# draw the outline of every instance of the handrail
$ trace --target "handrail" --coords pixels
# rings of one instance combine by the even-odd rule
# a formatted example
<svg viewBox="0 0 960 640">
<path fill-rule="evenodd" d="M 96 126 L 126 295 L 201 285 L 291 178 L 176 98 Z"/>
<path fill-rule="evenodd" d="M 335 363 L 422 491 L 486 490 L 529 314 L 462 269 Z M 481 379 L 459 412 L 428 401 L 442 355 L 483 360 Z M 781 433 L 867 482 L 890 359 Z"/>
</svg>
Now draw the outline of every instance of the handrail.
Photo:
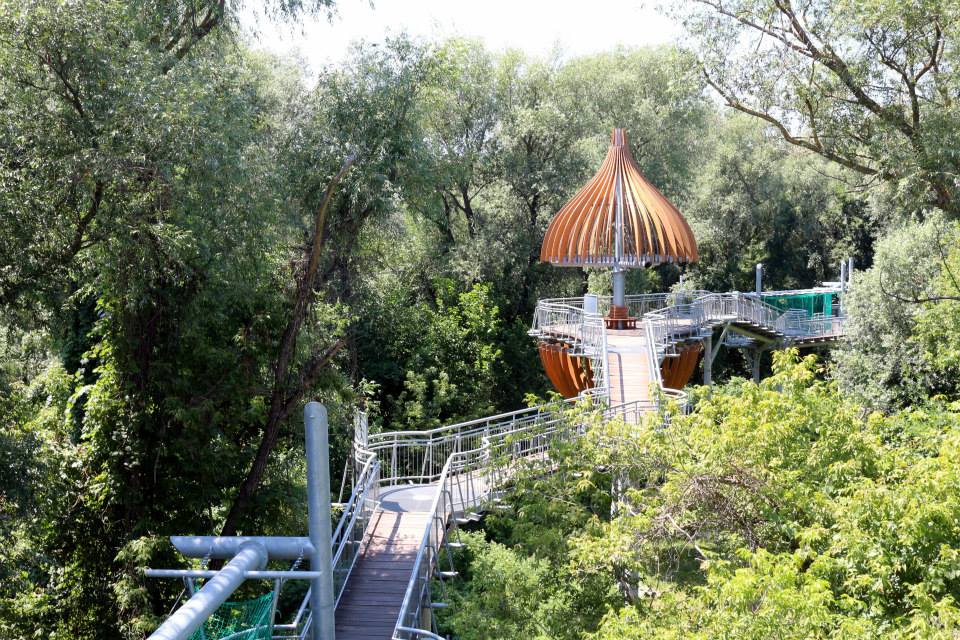
<svg viewBox="0 0 960 640">
<path fill-rule="evenodd" d="M 332 542 L 334 550 L 333 559 L 335 607 L 339 602 L 360 552 L 362 539 L 371 515 L 379 501 L 379 483 L 380 461 L 371 453 L 368 459 L 359 473 L 349 500 L 340 518 L 332 537 Z"/>
<path fill-rule="evenodd" d="M 792 310 L 782 311 L 766 302 L 759 295 L 736 292 L 719 294 L 696 290 L 626 297 L 629 316 L 642 317 L 650 374 L 656 385 L 655 397 L 666 396 L 683 401 L 687 397 L 683 392 L 664 388 L 660 371 L 660 360 L 673 352 L 677 343 L 702 336 L 703 332 L 725 322 L 748 324 L 771 333 L 784 342 L 811 340 L 835 337 L 843 334 L 844 317 L 816 315 L 808 318 L 803 313 Z M 542 339 L 555 339 L 571 343 L 571 355 L 581 355 L 590 358 L 596 386 L 580 395 L 609 399 L 609 374 L 607 370 L 607 333 L 602 314 L 604 308 L 609 308 L 609 296 L 596 296 L 598 309 L 595 314 L 584 310 L 584 298 L 558 298 L 541 300 L 534 315 L 534 322 L 529 334 Z M 816 291 L 827 291 L 828 287 L 821 287 Z"/>
<path fill-rule="evenodd" d="M 372 514 L 379 503 L 380 473 L 380 462 L 376 455 L 367 451 L 363 456 L 364 460 L 355 480 L 349 500 L 345 503 L 336 527 L 331 537 L 334 590 L 334 607 L 338 606 L 350 576 L 362 549 L 362 541 Z M 293 622 L 285 625 L 275 625 L 276 629 L 291 632 L 295 635 L 277 636 L 279 638 L 306 638 L 312 622 L 312 612 L 308 606 L 312 590 L 307 589 Z"/>
<path fill-rule="evenodd" d="M 429 587 L 450 518 L 459 512 L 465 512 L 482 504 L 502 485 L 511 469 L 501 469 L 498 462 L 505 457 L 499 455 L 498 447 L 509 448 L 511 463 L 521 459 L 529 459 L 546 454 L 550 436 L 563 433 L 559 428 L 567 422 L 561 410 L 542 413 L 547 419 L 510 428 L 493 430 L 481 436 L 479 446 L 451 454 L 447 459 L 440 474 L 426 525 L 407 586 L 393 636 L 394 640 L 409 640 L 416 637 L 435 638 L 433 632 L 418 627 L 424 606 L 429 606 Z M 620 414 L 635 421 L 649 408 L 636 402 L 610 407 L 599 405 L 595 408 L 605 417 Z M 579 435 L 585 426 L 581 423 L 565 433 Z"/>
<path fill-rule="evenodd" d="M 659 355 L 668 354 L 676 343 L 725 322 L 735 322 L 748 323 L 780 336 L 785 341 L 833 337 L 843 334 L 844 316 L 815 316 L 808 319 L 803 312 L 792 310 L 782 311 L 758 298 L 755 294 L 733 293 L 709 294 L 698 297 L 690 304 L 676 305 L 646 314 L 644 318 L 649 344 L 655 348 Z"/>
</svg>

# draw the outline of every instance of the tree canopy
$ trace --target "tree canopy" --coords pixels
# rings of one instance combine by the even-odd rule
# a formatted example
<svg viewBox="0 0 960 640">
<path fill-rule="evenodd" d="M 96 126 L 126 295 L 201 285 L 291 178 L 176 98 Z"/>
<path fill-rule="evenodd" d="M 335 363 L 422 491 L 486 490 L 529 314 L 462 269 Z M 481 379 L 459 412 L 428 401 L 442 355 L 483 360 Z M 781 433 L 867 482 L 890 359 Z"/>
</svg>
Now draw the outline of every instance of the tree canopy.
<svg viewBox="0 0 960 640">
<path fill-rule="evenodd" d="M 727 387 L 696 392 L 697 410 L 667 431 L 610 424 L 561 454 L 565 472 L 518 482 L 506 511 L 471 536 L 447 626 L 459 637 L 761 637 L 791 619 L 796 637 L 934 637 L 956 626 L 954 434 L 960 361 L 956 181 L 956 10 L 948 3 L 832 2 L 701 2 L 680 8 L 692 37 L 684 47 L 623 48 L 583 57 L 533 57 L 463 39 L 424 41 L 403 36 L 353 45 L 343 60 L 309 78 L 297 62 L 254 50 L 239 29 L 241 10 L 289 24 L 334 10 L 329 0 L 276 0 L 261 4 L 207 0 L 0 0 L 0 458 L 0 638 L 143 639 L 169 610 L 179 590 L 142 577 L 143 566 L 177 564 L 165 537 L 175 533 L 300 535 L 305 528 L 301 404 L 315 397 L 331 410 L 332 467 L 339 476 L 350 458 L 353 413 L 363 408 L 373 429 L 422 429 L 517 408 L 550 390 L 527 332 L 537 299 L 610 290 L 609 273 L 539 264 L 539 249 L 547 222 L 600 165 L 612 127 L 625 127 L 641 170 L 691 220 L 703 259 L 682 273 L 672 265 L 630 273 L 630 292 L 663 290 L 679 283 L 719 290 L 749 290 L 755 262 L 765 263 L 769 288 L 807 287 L 836 277 L 841 260 L 853 256 L 859 269 L 845 301 L 850 339 L 819 362 L 778 355 L 775 376 L 758 387 L 735 378 L 745 364 L 721 351 Z M 635 489 L 611 502 L 613 471 L 631 478 Z M 544 500 L 545 485 L 563 500 Z"/>
</svg>

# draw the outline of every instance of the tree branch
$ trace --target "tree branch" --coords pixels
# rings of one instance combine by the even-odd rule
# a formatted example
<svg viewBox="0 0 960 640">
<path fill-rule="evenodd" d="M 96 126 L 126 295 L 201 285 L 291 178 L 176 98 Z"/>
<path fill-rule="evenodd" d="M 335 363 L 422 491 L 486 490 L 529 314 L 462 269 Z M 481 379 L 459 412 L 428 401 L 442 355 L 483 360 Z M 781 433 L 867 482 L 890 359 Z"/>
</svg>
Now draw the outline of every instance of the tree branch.
<svg viewBox="0 0 960 640">
<path fill-rule="evenodd" d="M 297 280 L 297 287 L 291 315 L 281 340 L 274 370 L 273 385 L 267 417 L 260 443 L 252 464 L 225 519 L 220 535 L 234 535 L 241 520 L 249 508 L 256 493 L 279 435 L 280 429 L 293 405 L 301 399 L 306 390 L 303 385 L 312 383 L 322 368 L 328 364 L 340 349 L 344 339 L 340 338 L 320 356 L 312 359 L 298 377 L 298 385 L 288 392 L 291 375 L 291 365 L 295 355 L 300 329 L 314 298 L 314 287 L 324 235 L 327 212 L 337 185 L 355 161 L 355 156 L 350 156 L 344 162 L 338 173 L 330 180 L 315 218 L 312 240 L 305 251 L 305 270 Z"/>
<path fill-rule="evenodd" d="M 754 109 L 742 103 L 710 76 L 705 67 L 701 65 L 701 69 L 707 83 L 716 90 L 730 107 L 763 120 L 774 126 L 788 143 L 807 149 L 841 165 L 864 175 L 872 176 L 881 173 L 876 169 L 857 162 L 852 159 L 838 154 L 820 145 L 793 135 L 781 121 L 768 113 Z"/>
</svg>

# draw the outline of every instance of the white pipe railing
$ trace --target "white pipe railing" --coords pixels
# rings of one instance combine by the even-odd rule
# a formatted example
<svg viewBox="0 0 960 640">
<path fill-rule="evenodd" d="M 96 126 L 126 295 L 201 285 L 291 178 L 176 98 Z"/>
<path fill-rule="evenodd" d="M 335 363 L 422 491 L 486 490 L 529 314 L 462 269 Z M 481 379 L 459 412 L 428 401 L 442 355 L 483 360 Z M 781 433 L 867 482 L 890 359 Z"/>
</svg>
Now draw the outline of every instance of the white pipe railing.
<svg viewBox="0 0 960 640">
<path fill-rule="evenodd" d="M 583 433 L 588 423 L 584 420 L 569 424 L 569 417 L 562 411 L 541 412 L 542 420 L 519 423 L 511 421 L 491 426 L 479 435 L 479 445 L 473 448 L 452 453 L 446 460 L 440 472 L 426 527 L 417 554 L 393 635 L 394 640 L 438 637 L 430 630 L 422 628 L 424 611 L 432 605 L 430 586 L 441 555 L 441 547 L 447 535 L 449 525 L 454 516 L 477 509 L 490 500 L 510 479 L 526 460 L 546 460 L 550 446 L 559 438 L 577 437 Z M 634 423 L 651 408 L 638 402 L 612 407 L 598 406 L 600 415 L 606 418 L 620 417 Z M 457 438 L 455 432 L 448 430 L 447 438 Z M 587 411 L 592 416 L 598 411 Z"/>
<path fill-rule="evenodd" d="M 260 542 L 248 541 L 241 545 L 236 555 L 182 606 L 151 634 L 150 640 L 182 640 L 187 638 L 203 625 L 208 618 L 216 611 L 245 580 L 247 572 L 264 569 L 268 558 L 267 550 Z"/>
</svg>

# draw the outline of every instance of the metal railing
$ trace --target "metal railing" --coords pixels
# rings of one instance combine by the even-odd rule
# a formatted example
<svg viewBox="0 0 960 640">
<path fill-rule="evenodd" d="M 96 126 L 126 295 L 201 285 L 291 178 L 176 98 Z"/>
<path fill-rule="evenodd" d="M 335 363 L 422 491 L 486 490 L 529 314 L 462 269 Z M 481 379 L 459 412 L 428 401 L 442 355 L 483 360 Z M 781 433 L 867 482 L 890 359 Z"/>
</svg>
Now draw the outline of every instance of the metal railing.
<svg viewBox="0 0 960 640">
<path fill-rule="evenodd" d="M 366 434 L 355 442 L 358 457 L 375 456 L 380 460 L 380 485 L 413 484 L 429 484 L 440 481 L 444 467 L 451 456 L 464 452 L 478 450 L 485 439 L 497 438 L 504 434 L 544 424 L 556 419 L 556 412 L 541 405 L 529 408 L 449 425 L 429 430 L 393 432 Z"/>
<path fill-rule="evenodd" d="M 444 547 L 451 521 L 459 514 L 465 514 L 492 500 L 526 462 L 536 460 L 549 463 L 548 451 L 556 440 L 580 436 L 589 424 L 588 420 L 572 420 L 562 411 L 540 411 L 537 420 L 518 421 L 508 413 L 502 422 L 489 425 L 479 432 L 468 430 L 475 438 L 468 441 L 479 445 L 472 448 L 453 452 L 445 461 L 436 480 L 437 486 L 429 513 L 427 525 L 419 547 L 393 635 L 394 640 L 410 640 L 414 638 L 436 638 L 434 631 L 424 628 L 425 614 L 433 606 L 431 589 L 436 569 L 449 549 Z M 636 423 L 649 408 L 637 402 L 613 407 L 593 406 L 595 410 L 587 410 L 586 415 L 599 415 L 607 419 L 617 417 Z M 460 443 L 463 429 L 447 429 L 444 437 Z M 448 554 L 447 561 L 452 564 L 452 558 Z"/>
<path fill-rule="evenodd" d="M 678 342 L 700 338 L 705 331 L 712 331 L 713 327 L 728 322 L 750 325 L 778 337 L 785 343 L 803 340 L 826 338 L 842 335 L 845 318 L 841 316 L 824 316 L 820 314 L 808 318 L 802 310 L 789 310 L 784 312 L 763 301 L 753 294 L 734 293 L 704 295 L 687 304 L 676 305 L 646 314 L 644 318 L 649 344 L 654 346 L 659 357 L 671 353 Z"/>
<path fill-rule="evenodd" d="M 379 505 L 380 477 L 380 460 L 370 451 L 355 456 L 357 469 L 350 498 L 344 505 L 336 527 L 332 535 L 332 561 L 335 608 L 339 603 L 353 569 L 362 550 L 363 540 L 372 515 Z M 309 588 L 303 598 L 293 621 L 289 623 L 274 625 L 274 640 L 308 639 L 312 620 L 312 612 L 309 607 L 311 592 Z M 355 426 L 355 438 L 360 434 L 365 438 L 367 429 L 365 416 L 358 414 Z"/>
<path fill-rule="evenodd" d="M 605 397 L 608 384 L 607 363 L 607 344 L 603 313 L 585 311 L 583 307 L 584 298 L 560 298 L 538 302 L 530 335 L 544 338 L 561 340 L 571 345 L 571 355 L 588 357 L 594 376 L 594 385 L 593 394 L 599 394 Z"/>
<path fill-rule="evenodd" d="M 660 363 L 664 357 L 675 353 L 677 343 L 704 338 L 716 326 L 728 322 L 747 325 L 788 343 L 836 337 L 843 334 L 844 317 L 819 314 L 809 317 L 801 310 L 781 310 L 765 302 L 757 295 L 737 292 L 720 294 L 695 290 L 626 296 L 629 316 L 642 318 L 647 347 L 648 366 L 656 386 L 654 397 L 685 401 L 684 392 L 665 388 L 660 373 Z M 609 385 L 607 333 L 603 318 L 610 305 L 610 297 L 597 296 L 597 313 L 584 311 L 584 298 L 560 298 L 540 300 L 529 335 L 541 338 L 562 340 L 572 345 L 571 354 L 590 358 L 596 381 L 595 386 L 582 394 L 609 399 Z"/>
</svg>

